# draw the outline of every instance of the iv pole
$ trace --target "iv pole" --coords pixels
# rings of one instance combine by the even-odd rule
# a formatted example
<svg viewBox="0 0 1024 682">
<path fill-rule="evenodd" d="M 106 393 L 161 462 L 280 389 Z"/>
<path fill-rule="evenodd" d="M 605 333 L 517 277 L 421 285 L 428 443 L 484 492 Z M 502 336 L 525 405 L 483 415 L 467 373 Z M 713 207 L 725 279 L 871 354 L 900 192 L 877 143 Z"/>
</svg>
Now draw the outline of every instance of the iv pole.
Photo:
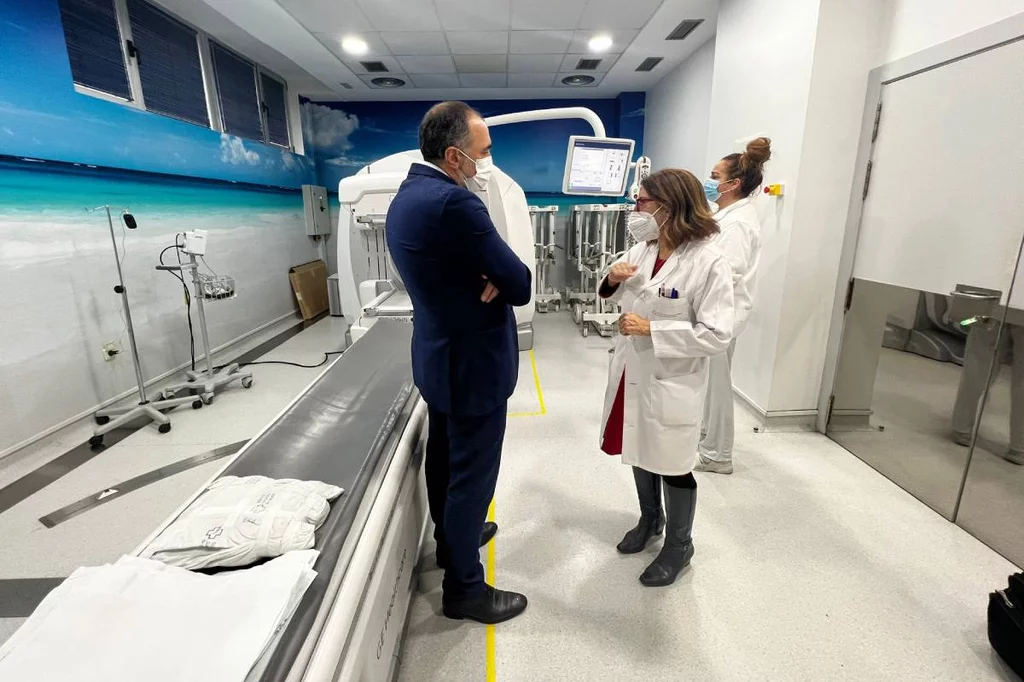
<svg viewBox="0 0 1024 682">
<path fill-rule="evenodd" d="M 189 257 L 189 262 L 178 265 L 159 265 L 156 270 L 178 272 L 184 277 L 190 271 L 195 292 L 192 298 L 196 301 L 206 368 L 201 370 L 186 370 L 187 380 L 167 387 L 162 392 L 163 397 L 170 398 L 185 390 L 198 394 L 202 403 L 209 405 L 213 402 L 216 392 L 221 388 L 227 386 L 235 381 L 239 381 L 244 389 L 252 388 L 253 380 L 252 372 L 240 371 L 240 365 L 234 362 L 218 370 L 213 364 L 212 355 L 204 306 L 205 293 L 200 275 L 198 262 L 195 254 L 185 250 Z"/>
<path fill-rule="evenodd" d="M 167 410 L 193 401 L 192 397 L 152 402 L 147 400 L 144 377 L 134 331 L 128 297 L 121 267 L 121 257 L 118 248 L 110 205 L 105 205 L 92 209 L 86 209 L 90 212 L 105 210 L 107 216 L 117 269 L 119 284 L 114 286 L 114 291 L 121 296 L 124 315 L 136 376 L 139 402 L 135 406 L 103 408 L 94 415 L 98 426 L 89 442 L 94 448 L 102 445 L 105 434 L 143 417 L 157 424 L 160 433 L 168 433 L 171 429 L 170 419 L 160 410 Z M 137 225 L 134 216 L 124 209 L 121 217 L 128 229 L 136 229 Z"/>
</svg>

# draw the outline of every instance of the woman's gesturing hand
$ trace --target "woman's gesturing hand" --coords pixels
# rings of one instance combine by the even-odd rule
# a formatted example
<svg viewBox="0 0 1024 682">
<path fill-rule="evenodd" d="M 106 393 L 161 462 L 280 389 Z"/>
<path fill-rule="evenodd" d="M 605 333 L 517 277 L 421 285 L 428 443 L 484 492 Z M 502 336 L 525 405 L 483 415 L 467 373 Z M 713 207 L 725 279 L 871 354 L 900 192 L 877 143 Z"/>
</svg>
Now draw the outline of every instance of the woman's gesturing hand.
<svg viewBox="0 0 1024 682">
<path fill-rule="evenodd" d="M 619 319 L 619 330 L 621 334 L 628 336 L 651 336 L 651 331 L 650 321 L 639 316 L 633 313 L 625 313 Z"/>
<path fill-rule="evenodd" d="M 635 275 L 637 271 L 637 266 L 622 262 L 614 264 L 609 271 L 608 276 L 609 285 L 618 286 Z"/>
</svg>

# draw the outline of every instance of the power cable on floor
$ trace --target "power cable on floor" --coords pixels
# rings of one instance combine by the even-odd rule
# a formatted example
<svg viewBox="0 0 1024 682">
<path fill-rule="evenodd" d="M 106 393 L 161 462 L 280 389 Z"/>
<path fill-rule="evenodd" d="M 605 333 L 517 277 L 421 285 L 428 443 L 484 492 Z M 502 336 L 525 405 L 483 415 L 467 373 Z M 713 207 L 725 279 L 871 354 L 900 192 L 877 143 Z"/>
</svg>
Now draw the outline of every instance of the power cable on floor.
<svg viewBox="0 0 1024 682">
<path fill-rule="evenodd" d="M 313 369 L 322 367 L 328 363 L 332 355 L 342 355 L 346 351 L 334 351 L 332 352 L 326 352 L 323 361 L 315 365 L 307 365 L 285 361 L 277 361 L 273 360 L 267 361 L 256 361 L 243 363 L 239 363 L 239 367 L 244 367 L 258 365 L 282 365 L 306 369 Z M 230 365 L 223 365 L 215 367 L 216 372 Z"/>
</svg>

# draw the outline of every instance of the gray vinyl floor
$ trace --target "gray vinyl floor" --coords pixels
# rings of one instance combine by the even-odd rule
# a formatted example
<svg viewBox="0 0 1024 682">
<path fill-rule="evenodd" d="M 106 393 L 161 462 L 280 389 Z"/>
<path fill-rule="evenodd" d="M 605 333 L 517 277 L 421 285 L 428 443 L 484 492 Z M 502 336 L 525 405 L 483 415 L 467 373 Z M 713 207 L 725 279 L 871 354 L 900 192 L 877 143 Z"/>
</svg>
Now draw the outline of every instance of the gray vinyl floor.
<svg viewBox="0 0 1024 682">
<path fill-rule="evenodd" d="M 986 595 L 1015 569 L 1011 564 L 822 435 L 805 433 L 754 434 L 750 419 L 739 416 L 735 474 L 729 478 L 700 475 L 693 566 L 673 588 L 645 590 L 636 580 L 655 550 L 631 559 L 618 556 L 613 546 L 635 521 L 636 505 L 629 469 L 598 451 L 598 430 L 610 342 L 593 335 L 583 340 L 566 314 L 538 316 L 535 357 L 546 413 L 541 415 L 531 370 L 524 368 L 511 417 L 494 513 L 501 529 L 494 544 L 494 576 L 499 587 L 524 591 L 532 601 L 523 617 L 495 628 L 451 623 L 438 616 L 440 577 L 427 550 L 417 599 L 412 609 L 400 676 L 403 682 L 451 681 L 524 682 L 555 680 L 623 681 L 731 680 L 1014 680 L 990 651 L 985 628 Z"/>
<path fill-rule="evenodd" d="M 520 386 L 510 405 L 509 429 L 494 515 L 502 528 L 494 545 L 493 576 L 499 586 L 527 592 L 532 604 L 523 618 L 493 629 L 449 622 L 437 616 L 440 577 L 426 549 L 419 591 L 411 612 L 400 677 L 402 681 L 691 680 L 1010 680 L 984 638 L 987 593 L 1015 569 L 1010 563 L 823 436 L 815 434 L 753 434 L 751 420 L 739 414 L 735 476 L 700 477 L 694 566 L 671 589 L 643 590 L 636 578 L 654 553 L 623 559 L 613 546 L 636 518 L 635 502 L 629 470 L 596 448 L 610 341 L 593 335 L 583 340 L 566 313 L 538 316 L 535 367 L 524 354 Z M 131 550 L 214 471 L 216 462 L 170 478 L 47 529 L 37 519 L 74 501 L 143 472 L 253 435 L 316 376 L 316 371 L 258 366 L 254 389 L 222 395 L 211 408 L 174 414 L 174 430 L 165 437 L 145 428 L 0 515 L 0 583 L 48 585 L 80 565 L 108 562 Z M 328 319 L 282 345 L 271 357 L 310 364 L 339 346 L 342 329 Z M 0 488 L 48 462 L 89 434 L 68 431 L 0 463 Z M 24 621 L 0 614 L 0 642 Z"/>
</svg>

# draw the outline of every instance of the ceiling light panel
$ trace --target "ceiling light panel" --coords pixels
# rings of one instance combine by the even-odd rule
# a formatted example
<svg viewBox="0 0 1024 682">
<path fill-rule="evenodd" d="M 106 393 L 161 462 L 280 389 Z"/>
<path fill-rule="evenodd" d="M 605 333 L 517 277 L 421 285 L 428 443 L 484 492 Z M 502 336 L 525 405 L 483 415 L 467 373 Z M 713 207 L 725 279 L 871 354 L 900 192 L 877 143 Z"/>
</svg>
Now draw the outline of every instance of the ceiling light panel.
<svg viewBox="0 0 1024 682">
<path fill-rule="evenodd" d="M 379 34 L 372 32 L 364 32 L 362 33 L 331 34 L 323 33 L 312 34 L 333 53 L 337 56 L 345 60 L 377 58 L 391 55 L 390 48 L 380 39 Z M 368 47 L 367 53 L 361 55 L 350 55 L 344 50 L 343 42 L 346 37 L 356 37 L 366 42 Z"/>
<path fill-rule="evenodd" d="M 434 0 L 358 0 L 359 6 L 363 14 L 377 31 L 441 31 L 441 25 L 435 10 Z"/>
<path fill-rule="evenodd" d="M 510 0 L 473 0 L 469 2 L 465 0 L 435 0 L 437 14 L 443 28 L 448 31 L 486 31 L 507 30 L 510 26 Z"/>
<path fill-rule="evenodd" d="M 598 32 L 578 30 L 574 32 L 569 52 L 576 54 L 592 53 L 589 47 L 591 39 L 598 35 L 608 35 L 612 40 L 612 46 L 606 51 L 612 53 L 623 53 L 640 32 L 634 29 L 603 31 Z"/>
<path fill-rule="evenodd" d="M 452 54 L 506 54 L 509 46 L 509 31 L 449 31 L 446 35 Z"/>
</svg>

